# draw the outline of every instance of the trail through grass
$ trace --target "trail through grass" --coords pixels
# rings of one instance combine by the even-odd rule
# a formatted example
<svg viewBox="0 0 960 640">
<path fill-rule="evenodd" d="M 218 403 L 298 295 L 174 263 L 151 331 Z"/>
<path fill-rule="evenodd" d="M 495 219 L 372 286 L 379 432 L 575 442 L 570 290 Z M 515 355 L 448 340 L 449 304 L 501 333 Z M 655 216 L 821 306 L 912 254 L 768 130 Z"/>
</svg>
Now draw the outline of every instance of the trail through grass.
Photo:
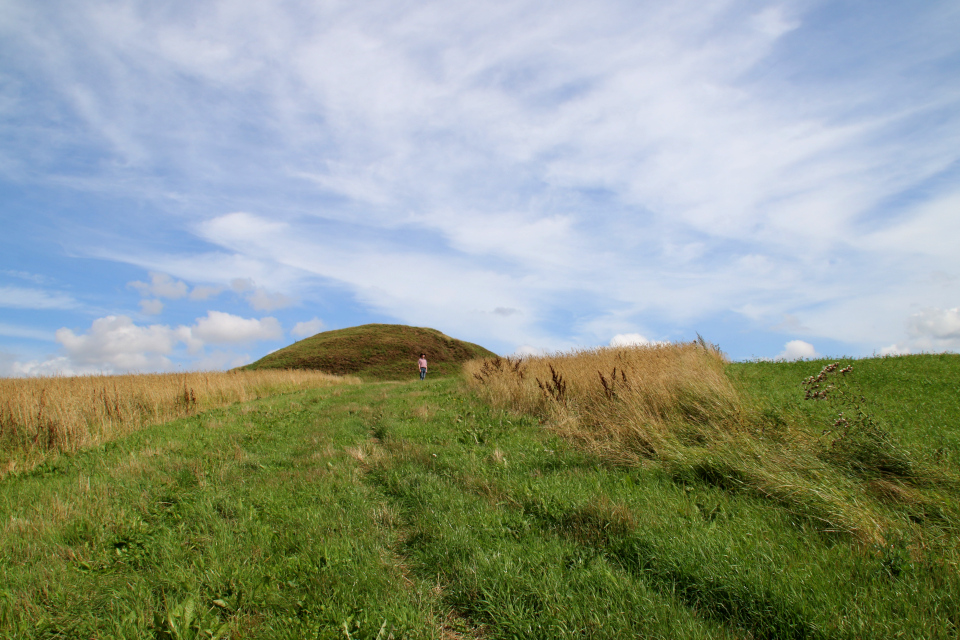
<svg viewBox="0 0 960 640">
<path fill-rule="evenodd" d="M 489 407 L 464 390 L 456 379 L 405 384 L 370 384 L 303 391 L 218 410 L 148 429 L 0 481 L 0 635 L 14 637 L 235 638 L 952 638 L 960 632 L 958 567 L 897 541 L 879 548 L 827 533 L 758 497 L 654 468 L 611 464 L 546 431 L 536 418 Z"/>
</svg>

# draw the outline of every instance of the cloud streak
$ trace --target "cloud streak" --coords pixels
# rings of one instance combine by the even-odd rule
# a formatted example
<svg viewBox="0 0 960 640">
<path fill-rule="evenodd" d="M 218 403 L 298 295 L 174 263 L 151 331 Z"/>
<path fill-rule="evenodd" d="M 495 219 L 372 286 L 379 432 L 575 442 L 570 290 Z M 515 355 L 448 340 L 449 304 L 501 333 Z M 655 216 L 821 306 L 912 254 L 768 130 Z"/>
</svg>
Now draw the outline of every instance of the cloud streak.
<svg viewBox="0 0 960 640">
<path fill-rule="evenodd" d="M 80 306 L 74 298 L 66 294 L 38 289 L 34 289 L 12 286 L 2 286 L 0 290 L 0 308 L 48 310 L 61 309 L 73 309 Z"/>
</svg>

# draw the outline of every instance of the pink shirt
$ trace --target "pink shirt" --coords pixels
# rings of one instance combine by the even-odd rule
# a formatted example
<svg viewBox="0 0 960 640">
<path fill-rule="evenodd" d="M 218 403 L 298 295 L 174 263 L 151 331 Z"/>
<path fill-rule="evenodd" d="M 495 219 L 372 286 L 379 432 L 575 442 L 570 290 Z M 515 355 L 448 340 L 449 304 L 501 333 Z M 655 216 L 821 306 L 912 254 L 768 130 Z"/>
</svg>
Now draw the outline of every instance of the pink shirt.
<svg viewBox="0 0 960 640">
<path fill-rule="evenodd" d="M 420 358 L 418 361 L 418 367 L 421 368 L 426 368 L 427 366 L 427 360 L 424 358 Z"/>
</svg>

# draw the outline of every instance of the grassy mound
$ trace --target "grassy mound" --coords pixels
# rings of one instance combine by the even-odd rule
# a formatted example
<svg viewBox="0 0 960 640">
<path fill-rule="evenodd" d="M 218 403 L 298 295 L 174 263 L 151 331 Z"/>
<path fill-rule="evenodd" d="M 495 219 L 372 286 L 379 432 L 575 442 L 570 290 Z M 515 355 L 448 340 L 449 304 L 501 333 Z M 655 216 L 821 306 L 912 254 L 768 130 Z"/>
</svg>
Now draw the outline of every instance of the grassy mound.
<svg viewBox="0 0 960 640">
<path fill-rule="evenodd" d="M 416 363 L 420 353 L 425 353 L 429 364 L 429 375 L 433 377 L 458 373 L 464 361 L 482 357 L 496 357 L 493 353 L 478 345 L 454 339 L 434 329 L 401 325 L 370 324 L 350 328 L 323 332 L 272 353 L 243 368 L 248 370 L 265 369 L 312 369 L 338 375 L 354 375 L 371 380 L 402 380 L 411 379 L 418 375 Z"/>
</svg>

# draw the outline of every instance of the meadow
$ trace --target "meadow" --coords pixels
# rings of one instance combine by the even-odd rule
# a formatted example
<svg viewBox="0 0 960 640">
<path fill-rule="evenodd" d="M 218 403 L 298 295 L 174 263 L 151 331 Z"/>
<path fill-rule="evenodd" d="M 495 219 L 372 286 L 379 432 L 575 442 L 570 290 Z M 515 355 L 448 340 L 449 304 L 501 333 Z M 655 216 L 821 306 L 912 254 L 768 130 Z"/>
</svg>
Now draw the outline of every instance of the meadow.
<svg viewBox="0 0 960 640">
<path fill-rule="evenodd" d="M 198 372 L 173 374 L 125 375 L 116 376 L 98 375 L 76 377 L 0 378 L 0 476 L 30 467 L 59 454 L 98 445 L 144 427 L 214 408 L 293 390 L 359 381 L 354 378 L 346 379 L 314 371 L 280 370 L 258 371 Z"/>
<path fill-rule="evenodd" d="M 844 362 L 726 363 L 716 350 L 702 342 L 649 349 L 599 350 L 517 361 L 492 358 L 468 363 L 461 379 L 335 385 L 295 390 L 192 413 L 52 457 L 35 468 L 0 478 L 0 634 L 8 637 L 231 638 L 956 638 L 960 632 L 957 525 L 960 356 L 929 356 Z"/>
</svg>

